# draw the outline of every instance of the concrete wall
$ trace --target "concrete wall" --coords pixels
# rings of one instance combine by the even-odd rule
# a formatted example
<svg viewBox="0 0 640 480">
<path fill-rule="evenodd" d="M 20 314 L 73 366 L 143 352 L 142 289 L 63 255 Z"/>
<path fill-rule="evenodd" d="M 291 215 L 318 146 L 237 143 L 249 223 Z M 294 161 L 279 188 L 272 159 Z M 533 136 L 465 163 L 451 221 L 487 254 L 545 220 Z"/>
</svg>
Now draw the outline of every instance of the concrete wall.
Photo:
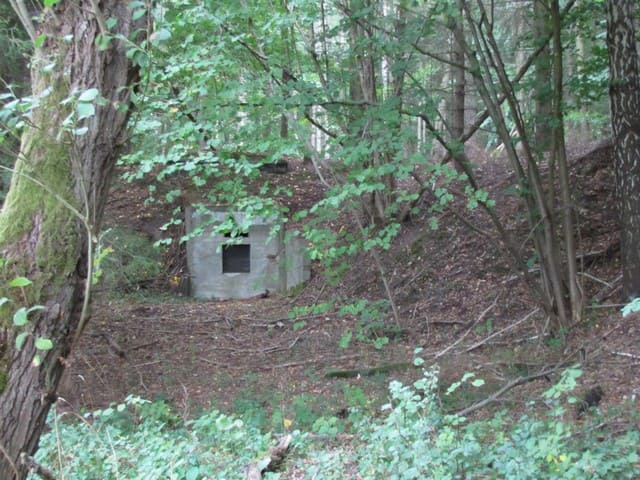
<svg viewBox="0 0 640 480">
<path fill-rule="evenodd" d="M 285 243 L 283 232 L 269 238 L 273 224 L 264 219 L 254 219 L 247 236 L 235 239 L 238 245 L 248 245 L 249 272 L 223 272 L 223 256 L 227 255 L 226 267 L 242 264 L 232 261 L 230 250 L 224 251 L 224 245 L 230 240 L 223 235 L 213 234 L 211 228 L 205 226 L 202 234 L 187 241 L 187 264 L 190 275 L 190 294 L 196 298 L 209 299 L 247 298 L 262 294 L 267 290 L 271 292 L 282 292 L 309 279 L 310 275 L 310 264 L 304 252 L 304 245 L 301 239 L 291 239 Z M 203 215 L 192 208 L 186 208 L 186 230 L 188 234 L 212 219 L 223 221 L 229 214 L 228 210 L 214 209 Z M 247 247 L 241 247 L 238 259 L 247 253 Z M 233 213 L 238 221 L 242 222 L 242 214 Z"/>
</svg>

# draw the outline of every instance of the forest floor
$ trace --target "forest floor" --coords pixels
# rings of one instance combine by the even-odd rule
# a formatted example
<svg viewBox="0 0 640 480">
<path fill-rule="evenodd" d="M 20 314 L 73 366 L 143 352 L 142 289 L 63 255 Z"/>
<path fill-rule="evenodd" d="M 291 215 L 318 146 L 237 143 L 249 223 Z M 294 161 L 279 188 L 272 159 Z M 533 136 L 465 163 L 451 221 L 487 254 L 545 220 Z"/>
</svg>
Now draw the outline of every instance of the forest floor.
<svg viewBox="0 0 640 480">
<path fill-rule="evenodd" d="M 301 427 L 320 414 L 341 415 L 350 407 L 366 404 L 373 408 L 387 401 L 387 385 L 393 378 L 409 382 L 421 373 L 410 366 L 417 346 L 427 365 L 438 365 L 445 387 L 470 371 L 486 381 L 484 388 L 463 388 L 443 406 L 453 412 L 488 398 L 503 386 L 522 380 L 476 413 L 482 415 L 507 402 L 516 408 L 539 396 L 559 375 L 559 371 L 541 373 L 580 362 L 583 371 L 577 395 L 600 385 L 605 394 L 600 406 L 604 411 L 634 399 L 640 392 L 640 315 L 621 316 L 620 275 L 615 218 L 611 148 L 602 144 L 572 148 L 571 165 L 579 223 L 579 248 L 584 290 L 590 300 L 581 323 L 567 327 L 565 343 L 542 336 L 545 321 L 497 240 L 486 216 L 479 210 L 471 212 L 458 200 L 439 215 L 439 230 L 430 230 L 427 215 L 415 217 L 404 226 L 394 245 L 382 259 L 400 316 L 396 321 L 391 315 L 369 322 L 333 311 L 290 318 L 292 307 L 319 304 L 331 299 L 386 299 L 379 269 L 365 254 L 336 285 L 329 285 L 315 265 L 310 282 L 290 296 L 276 295 L 239 301 L 194 301 L 172 287 L 176 258 L 151 285 L 140 285 L 127 291 L 109 290 L 97 293 L 90 325 L 74 355 L 60 394 L 73 408 L 98 408 L 132 394 L 151 399 L 167 399 L 188 417 L 210 406 L 264 417 L 266 427 L 288 418 Z M 168 219 L 174 206 L 144 205 L 149 192 L 144 184 L 117 181 L 104 217 L 107 227 L 126 227 L 146 235 Z M 481 154 L 475 166 L 483 186 L 497 202 L 497 210 L 509 230 L 525 239 L 527 228 L 504 161 Z M 318 197 L 320 187 L 303 165 L 294 166 L 310 180 L 298 193 L 309 198 Z M 349 330 L 353 335 L 346 349 L 339 345 Z M 378 349 L 374 343 L 387 336 L 389 343 Z"/>
</svg>

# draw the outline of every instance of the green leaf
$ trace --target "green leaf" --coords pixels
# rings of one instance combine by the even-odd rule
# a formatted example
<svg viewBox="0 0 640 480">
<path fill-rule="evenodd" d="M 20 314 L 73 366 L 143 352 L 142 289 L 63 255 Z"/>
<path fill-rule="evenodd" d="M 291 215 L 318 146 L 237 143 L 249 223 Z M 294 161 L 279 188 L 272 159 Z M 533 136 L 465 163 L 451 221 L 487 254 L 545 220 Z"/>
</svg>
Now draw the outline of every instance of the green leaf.
<svg viewBox="0 0 640 480">
<path fill-rule="evenodd" d="M 16 336 L 15 345 L 17 350 L 21 350 L 22 346 L 23 346 L 26 339 L 29 335 L 29 332 L 21 332 Z"/>
<path fill-rule="evenodd" d="M 17 277 L 15 278 L 9 282 L 8 286 L 11 287 L 25 287 L 32 284 L 32 283 L 28 278 L 24 277 Z"/>
<path fill-rule="evenodd" d="M 44 0 L 44 5 L 47 9 L 48 8 L 52 7 L 58 4 L 62 0 Z"/>
<path fill-rule="evenodd" d="M 42 34 L 38 36 L 35 41 L 34 44 L 36 48 L 40 48 L 44 43 L 47 37 L 46 34 Z"/>
<path fill-rule="evenodd" d="M 99 94 L 99 90 L 95 88 L 90 88 L 82 93 L 78 98 L 78 102 L 91 102 L 96 99 L 96 98 Z"/>
<path fill-rule="evenodd" d="M 477 379 L 471 382 L 471 384 L 472 386 L 477 387 L 483 386 L 485 383 L 486 382 L 482 379 Z"/>
<path fill-rule="evenodd" d="M 298 321 L 293 324 L 293 331 L 298 330 L 306 326 L 306 321 Z"/>
<path fill-rule="evenodd" d="M 23 326 L 27 324 L 28 320 L 27 311 L 25 307 L 22 307 L 16 311 L 13 316 L 13 324 L 17 326 Z"/>
<path fill-rule="evenodd" d="M 76 110 L 78 114 L 78 118 L 81 119 L 87 118 L 93 116 L 95 113 L 95 108 L 93 104 L 91 103 L 78 103 L 76 106 Z"/>
<path fill-rule="evenodd" d="M 96 38 L 95 43 L 95 44 L 98 49 L 98 50 L 103 51 L 107 49 L 112 38 L 112 36 L 99 34 Z"/>
<path fill-rule="evenodd" d="M 340 340 L 339 343 L 339 347 L 343 349 L 349 348 L 348 347 L 352 338 L 353 332 L 352 334 L 351 330 L 347 330 Z"/>
<path fill-rule="evenodd" d="M 53 343 L 50 339 L 40 337 L 42 338 L 38 338 L 35 342 L 35 347 L 40 350 L 51 350 L 53 347 Z"/>
<path fill-rule="evenodd" d="M 162 28 L 150 34 L 150 40 L 152 43 L 161 42 L 167 40 L 171 37 L 171 34 L 169 30 Z"/>
<path fill-rule="evenodd" d="M 132 18 L 134 21 L 139 19 L 143 17 L 146 13 L 146 9 L 137 9 L 139 10 L 135 10 L 132 15 Z"/>
<path fill-rule="evenodd" d="M 42 362 L 41 358 L 39 354 L 36 354 L 33 359 L 32 362 L 32 366 L 34 367 L 38 367 L 41 363 Z"/>
<path fill-rule="evenodd" d="M 113 17 L 109 17 L 105 22 L 106 28 L 110 30 L 116 26 L 118 22 L 118 19 Z"/>
</svg>

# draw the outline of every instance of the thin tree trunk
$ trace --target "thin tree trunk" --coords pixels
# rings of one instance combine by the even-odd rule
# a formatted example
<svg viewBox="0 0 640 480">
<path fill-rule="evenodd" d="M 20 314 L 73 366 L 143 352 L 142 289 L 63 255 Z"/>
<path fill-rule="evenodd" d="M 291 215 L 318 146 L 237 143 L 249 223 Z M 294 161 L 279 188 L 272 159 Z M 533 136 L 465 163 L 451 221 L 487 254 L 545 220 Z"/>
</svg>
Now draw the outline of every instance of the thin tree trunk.
<svg viewBox="0 0 640 480">
<path fill-rule="evenodd" d="M 552 61 L 549 47 L 545 39 L 549 30 L 550 9 L 548 0 L 534 0 L 534 7 L 535 33 L 537 41 L 545 41 L 545 45 L 540 55 L 536 59 L 535 64 L 535 89 L 534 93 L 535 109 L 534 134 L 535 149 L 539 152 L 548 152 L 551 146 L 552 132 L 551 124 L 552 106 L 552 88 L 551 84 L 552 72 Z"/>
<path fill-rule="evenodd" d="M 567 268 L 567 278 L 571 316 L 574 323 L 581 319 L 583 311 L 583 297 L 581 287 L 579 283 L 576 259 L 577 254 L 575 246 L 575 238 L 573 216 L 574 215 L 565 145 L 563 105 L 563 66 L 562 25 L 559 2 L 558 0 L 551 0 L 551 16 L 553 32 L 553 90 L 554 96 L 552 113 L 553 117 L 552 140 L 553 149 L 552 155 L 558 168 L 562 210 L 561 216 L 562 220 L 564 237 L 564 251 Z"/>
<path fill-rule="evenodd" d="M 91 235 L 98 230 L 116 158 L 116 151 L 125 139 L 131 85 L 135 75 L 126 54 L 131 45 L 113 38 L 105 49 L 97 50 L 96 39 L 105 30 L 101 12 L 95 10 L 97 2 L 93 0 L 79 0 L 74 2 L 61 2 L 54 10 L 49 10 L 38 30 L 48 37 L 35 53 L 32 63 L 32 88 L 34 98 L 40 98 L 40 104 L 32 113 L 32 127 L 25 129 L 10 190 L 0 216 L 0 247 L 6 263 L 1 276 L 3 286 L 16 275 L 26 276 L 35 283 L 26 289 L 28 304 L 39 304 L 45 307 L 44 311 L 32 313 L 28 327 L 32 333 L 20 350 L 14 349 L 15 335 L 22 330 L 10 329 L 5 342 L 1 367 L 6 375 L 6 383 L 0 395 L 0 479 L 25 478 L 27 472 L 18 462 L 21 451 L 31 455 L 35 452 L 50 406 L 56 399 L 57 388 L 75 337 L 80 333 L 89 279 L 89 251 Z M 60 102 L 95 87 L 103 99 L 93 116 L 64 127 L 64 120 L 74 113 L 74 102 Z M 109 17 L 117 19 L 117 33 L 128 38 L 133 30 L 131 13 L 124 2 L 117 0 L 102 0 L 100 4 Z M 35 341 L 39 336 L 53 341 L 53 348 L 46 352 L 36 352 Z M 2 321 L 5 327 L 12 324 L 5 308 Z M 35 367 L 33 361 L 35 353 L 41 355 L 41 364 Z M 72 130 L 80 127 L 88 128 L 84 134 Z M 42 68 L 46 65 L 55 65 L 52 70 Z"/>
<path fill-rule="evenodd" d="M 463 18 L 464 0 L 457 0 L 457 9 L 458 17 L 453 28 L 453 32 L 451 58 L 452 63 L 450 66 L 453 90 L 452 94 L 451 103 L 450 133 L 456 148 L 464 151 L 464 144 L 463 140 L 465 124 L 465 65 L 464 46 L 456 39 L 464 37 Z M 466 157 L 463 155 L 458 154 L 454 156 L 454 165 L 461 174 L 464 170 L 462 163 Z"/>
</svg>

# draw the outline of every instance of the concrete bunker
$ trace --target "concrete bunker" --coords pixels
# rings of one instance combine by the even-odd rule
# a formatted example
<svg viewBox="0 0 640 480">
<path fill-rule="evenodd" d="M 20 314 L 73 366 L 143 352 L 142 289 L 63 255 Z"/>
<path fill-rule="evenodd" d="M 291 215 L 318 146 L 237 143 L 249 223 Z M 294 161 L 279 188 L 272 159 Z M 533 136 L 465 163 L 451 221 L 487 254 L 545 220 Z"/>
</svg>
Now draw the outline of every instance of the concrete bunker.
<svg viewBox="0 0 640 480">
<path fill-rule="evenodd" d="M 252 219 L 246 232 L 232 239 L 229 233 L 215 233 L 214 225 L 224 222 L 231 214 L 239 224 L 244 224 L 245 216 L 239 212 L 235 212 L 223 207 L 212 207 L 206 210 L 189 207 L 186 210 L 186 230 L 188 234 L 199 233 L 187 241 L 187 265 L 189 272 L 189 291 L 191 296 L 202 299 L 243 299 L 271 292 L 283 292 L 310 279 L 310 263 L 301 238 L 286 235 L 282 227 L 273 235 L 274 220 L 259 218 Z"/>
</svg>

